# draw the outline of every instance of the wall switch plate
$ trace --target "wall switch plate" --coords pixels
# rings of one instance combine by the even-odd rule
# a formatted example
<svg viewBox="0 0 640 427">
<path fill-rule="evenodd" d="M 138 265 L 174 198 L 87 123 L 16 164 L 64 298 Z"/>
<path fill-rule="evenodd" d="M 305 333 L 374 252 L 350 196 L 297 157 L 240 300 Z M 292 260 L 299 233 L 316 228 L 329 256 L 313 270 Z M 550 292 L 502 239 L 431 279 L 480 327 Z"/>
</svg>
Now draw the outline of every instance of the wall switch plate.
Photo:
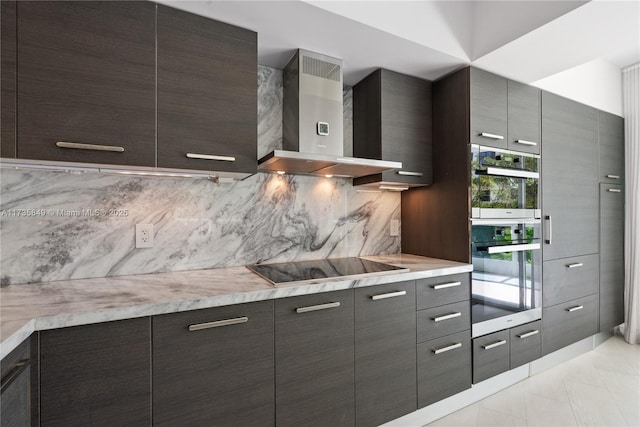
<svg viewBox="0 0 640 427">
<path fill-rule="evenodd" d="M 136 248 L 149 248 L 153 247 L 154 234 L 153 233 L 153 224 L 136 224 Z"/>
<path fill-rule="evenodd" d="M 395 237 L 395 236 L 399 236 L 400 225 L 400 221 L 398 220 L 391 220 L 390 223 L 390 236 Z"/>
</svg>

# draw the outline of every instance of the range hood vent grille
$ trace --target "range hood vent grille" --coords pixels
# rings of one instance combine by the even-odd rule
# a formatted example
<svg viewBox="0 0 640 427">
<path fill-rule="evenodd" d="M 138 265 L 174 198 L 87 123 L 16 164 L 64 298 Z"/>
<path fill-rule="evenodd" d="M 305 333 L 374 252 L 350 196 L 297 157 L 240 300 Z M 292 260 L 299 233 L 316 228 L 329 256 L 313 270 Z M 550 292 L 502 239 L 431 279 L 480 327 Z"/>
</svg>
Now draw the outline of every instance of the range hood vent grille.
<svg viewBox="0 0 640 427">
<path fill-rule="evenodd" d="M 303 73 L 321 78 L 338 82 L 341 82 L 341 66 L 338 64 L 328 62 L 308 56 L 303 56 Z"/>
</svg>

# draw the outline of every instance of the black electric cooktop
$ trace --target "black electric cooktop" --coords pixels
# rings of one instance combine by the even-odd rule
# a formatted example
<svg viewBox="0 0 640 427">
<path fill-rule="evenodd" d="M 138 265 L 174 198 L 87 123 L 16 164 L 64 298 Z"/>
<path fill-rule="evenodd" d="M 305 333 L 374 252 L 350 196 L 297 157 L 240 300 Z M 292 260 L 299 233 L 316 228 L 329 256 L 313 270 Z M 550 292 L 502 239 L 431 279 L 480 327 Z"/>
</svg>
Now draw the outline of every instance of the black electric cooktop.
<svg viewBox="0 0 640 427">
<path fill-rule="evenodd" d="M 408 269 L 355 257 L 344 258 L 328 259 L 319 260 L 250 265 L 246 267 L 275 285 L 312 283 L 320 279 L 333 278 L 342 278 L 351 279 L 411 271 Z"/>
</svg>

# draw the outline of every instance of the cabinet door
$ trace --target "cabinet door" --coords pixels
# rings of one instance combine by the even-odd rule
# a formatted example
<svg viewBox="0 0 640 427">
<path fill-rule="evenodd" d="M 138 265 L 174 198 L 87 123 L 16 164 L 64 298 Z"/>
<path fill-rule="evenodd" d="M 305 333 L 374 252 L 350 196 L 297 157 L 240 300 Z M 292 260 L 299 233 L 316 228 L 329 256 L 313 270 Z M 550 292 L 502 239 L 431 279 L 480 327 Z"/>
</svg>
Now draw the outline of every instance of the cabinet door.
<svg viewBox="0 0 640 427">
<path fill-rule="evenodd" d="M 600 331 L 605 331 L 624 322 L 624 232 L 624 190 L 621 186 L 601 183 L 600 188 L 600 307 Z"/>
<path fill-rule="evenodd" d="M 509 80 L 508 83 L 508 148 L 512 150 L 536 154 L 540 154 L 540 89 L 532 86 Z"/>
<path fill-rule="evenodd" d="M 624 118 L 608 113 L 602 111 L 598 111 L 599 129 L 599 178 L 600 182 L 615 183 L 621 183 L 624 179 L 624 154 L 625 150 L 624 141 Z"/>
<path fill-rule="evenodd" d="M 509 330 L 504 330 L 473 339 L 473 384 L 477 383 L 506 371 L 510 370 L 510 334 Z"/>
<path fill-rule="evenodd" d="M 497 75 L 475 68 L 471 68 L 470 79 L 470 143 L 506 149 L 508 145 L 507 140 L 507 79 Z"/>
<path fill-rule="evenodd" d="M 1 1 L 0 6 L 0 76 L 1 80 L 0 85 L 0 158 L 13 158 L 16 154 L 16 50 L 16 1 Z"/>
<path fill-rule="evenodd" d="M 436 339 L 419 344 L 417 349 L 418 379 L 418 408 L 423 407 L 470 388 L 472 380 L 472 356 L 470 330 Z"/>
<path fill-rule="evenodd" d="M 31 340 L 27 339 L 3 359 L 0 365 L 0 425 L 14 427 L 28 427 L 32 425 L 31 420 L 31 371 L 32 373 L 30 350 Z M 32 372 L 36 373 L 37 369 Z"/>
<path fill-rule="evenodd" d="M 153 317 L 153 423 L 158 426 L 193 425 L 227 425 L 274 426 L 274 346 L 273 301 L 260 302 L 170 314 Z"/>
<path fill-rule="evenodd" d="M 122 1 L 43 1 L 39 2 L 18 2 L 17 40 L 18 68 L 17 158 L 60 161 L 155 166 L 155 4 L 150 2 Z"/>
<path fill-rule="evenodd" d="M 552 306 L 553 307 L 544 307 L 542 319 L 543 329 L 542 342 L 543 356 L 566 346 L 597 333 L 598 327 L 598 295 L 596 294 Z"/>
<path fill-rule="evenodd" d="M 543 260 L 547 260 L 598 253 L 598 181 L 597 174 L 598 166 L 597 133 L 597 111 L 592 108 L 543 91 L 542 98 L 542 138 L 544 145 L 542 164 L 542 185 L 545 237 L 546 241 L 543 248 Z"/>
<path fill-rule="evenodd" d="M 416 410 L 417 406 L 416 387 L 416 332 L 415 281 L 355 289 L 355 378 L 356 426 L 376 426 Z"/>
<path fill-rule="evenodd" d="M 255 32 L 163 6 L 158 6 L 158 31 L 157 35 L 158 51 L 158 167 L 255 173 L 257 166 L 257 37 Z"/>
<path fill-rule="evenodd" d="M 276 426 L 351 426 L 355 424 L 354 409 L 354 299 L 352 290 L 332 292 L 280 299 L 275 301 L 276 406 Z"/>
<path fill-rule="evenodd" d="M 147 426 L 151 424 L 151 377 L 150 318 L 135 319 L 58 329 L 40 332 L 40 413 L 42 426 Z"/>
<path fill-rule="evenodd" d="M 404 75 L 386 70 L 382 70 L 382 100 L 381 104 L 382 138 L 382 160 L 402 161 L 403 168 L 399 171 L 390 171 L 382 173 L 382 180 L 392 182 L 405 182 L 411 184 L 429 185 L 433 183 L 432 160 L 432 122 L 431 82 L 413 77 Z"/>
</svg>

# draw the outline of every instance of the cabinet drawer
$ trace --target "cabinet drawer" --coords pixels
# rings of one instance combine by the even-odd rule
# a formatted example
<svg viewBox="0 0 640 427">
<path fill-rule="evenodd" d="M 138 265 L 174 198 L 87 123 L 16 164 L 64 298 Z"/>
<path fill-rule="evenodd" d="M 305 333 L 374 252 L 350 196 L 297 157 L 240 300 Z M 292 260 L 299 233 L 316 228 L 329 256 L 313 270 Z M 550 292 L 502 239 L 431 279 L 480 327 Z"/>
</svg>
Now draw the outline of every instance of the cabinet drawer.
<svg viewBox="0 0 640 427">
<path fill-rule="evenodd" d="M 516 327 L 510 329 L 510 370 L 537 359 L 541 356 L 541 343 L 542 321 L 540 320 Z"/>
<path fill-rule="evenodd" d="M 470 331 L 468 330 L 457 334 L 429 341 L 419 344 L 417 349 L 418 377 L 418 408 L 423 407 L 431 404 L 460 392 L 471 387 L 471 346 Z"/>
<path fill-rule="evenodd" d="M 155 426 L 184 425 L 223 425 L 233 419 L 236 425 L 269 426 L 274 424 L 274 301 L 263 301 L 253 303 L 228 306 L 163 315 L 153 317 L 153 420 Z"/>
<path fill-rule="evenodd" d="M 417 283 L 417 309 L 420 310 L 470 299 L 470 273 L 461 273 L 463 274 L 450 275 L 418 280 Z"/>
<path fill-rule="evenodd" d="M 417 327 L 417 336 L 418 342 L 421 342 L 441 337 L 466 330 L 471 328 L 470 317 L 470 311 L 469 300 L 419 311 L 417 317 L 418 326 Z"/>
<path fill-rule="evenodd" d="M 509 370 L 510 362 L 509 354 L 510 350 L 509 340 L 510 342 L 509 330 L 505 330 L 494 333 L 473 339 L 473 382 L 474 384 Z"/>
<path fill-rule="evenodd" d="M 548 307 L 574 299 L 597 293 L 599 288 L 599 259 L 597 254 L 589 255 L 543 262 L 543 307 Z"/>
<path fill-rule="evenodd" d="M 542 341 L 543 355 L 545 355 L 585 338 L 595 334 L 598 329 L 598 294 L 594 294 L 586 297 L 573 300 L 554 306 L 543 309 L 543 332 Z"/>
</svg>

